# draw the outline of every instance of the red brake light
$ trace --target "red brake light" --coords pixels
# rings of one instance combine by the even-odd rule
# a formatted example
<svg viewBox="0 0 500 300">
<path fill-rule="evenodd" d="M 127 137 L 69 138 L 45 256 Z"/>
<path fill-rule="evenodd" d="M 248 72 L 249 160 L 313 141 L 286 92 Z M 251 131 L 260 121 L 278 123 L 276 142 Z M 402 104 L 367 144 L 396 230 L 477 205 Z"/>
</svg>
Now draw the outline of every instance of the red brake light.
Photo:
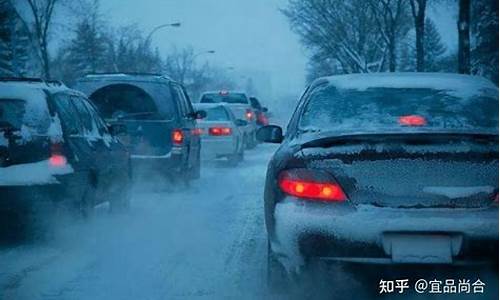
<svg viewBox="0 0 500 300">
<path fill-rule="evenodd" d="M 227 136 L 232 134 L 232 129 L 228 127 L 211 127 L 213 128 L 209 128 L 209 134 L 215 136 Z"/>
<path fill-rule="evenodd" d="M 427 124 L 427 123 L 426 119 L 422 116 L 418 115 L 406 115 L 408 116 L 403 116 L 399 117 L 399 123 L 400 125 L 409 126 L 423 126 Z"/>
<path fill-rule="evenodd" d="M 279 186 L 282 191 L 287 194 L 301 198 L 313 200 L 315 199 L 320 200 L 336 202 L 341 202 L 346 200 L 347 198 L 340 185 L 332 180 L 328 182 L 323 180 L 303 179 L 297 178 L 301 176 L 292 175 L 289 171 L 285 171 L 280 174 L 279 181 Z"/>
<path fill-rule="evenodd" d="M 63 154 L 62 145 L 58 143 L 56 143 L 51 145 L 51 155 L 49 159 L 49 164 L 54 167 L 62 167 L 66 165 L 67 164 L 67 160 L 65 156 Z"/>
<path fill-rule="evenodd" d="M 66 157 L 62 155 L 58 154 L 54 154 L 49 158 L 49 162 L 51 166 L 56 167 L 61 167 L 66 165 L 67 161 Z"/>
<path fill-rule="evenodd" d="M 222 96 L 227 96 L 229 93 L 230 92 L 226 90 L 222 90 L 218 93 Z"/>
<path fill-rule="evenodd" d="M 269 125 L 269 121 L 267 117 L 266 117 L 264 113 L 260 112 L 258 115 L 258 122 L 262 125 Z"/>
<path fill-rule="evenodd" d="M 249 110 L 247 110 L 245 114 L 246 119 L 249 121 L 253 120 L 254 115 L 253 111 Z"/>
<path fill-rule="evenodd" d="M 182 130 L 180 129 L 174 129 L 172 132 L 172 140 L 173 144 L 178 145 L 182 144 L 184 140 L 184 134 Z"/>
</svg>

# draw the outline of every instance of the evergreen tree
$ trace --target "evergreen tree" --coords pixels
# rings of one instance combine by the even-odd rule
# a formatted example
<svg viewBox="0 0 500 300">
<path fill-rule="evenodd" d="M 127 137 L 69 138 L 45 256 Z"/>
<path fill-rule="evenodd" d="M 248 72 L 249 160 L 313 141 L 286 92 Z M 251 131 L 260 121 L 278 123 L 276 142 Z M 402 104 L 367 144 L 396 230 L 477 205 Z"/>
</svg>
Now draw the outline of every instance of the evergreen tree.
<svg viewBox="0 0 500 300">
<path fill-rule="evenodd" d="M 472 48 L 471 57 L 472 73 L 474 74 L 483 76 L 488 78 L 498 85 L 499 73 L 498 67 L 499 63 L 498 58 L 499 54 L 498 50 L 499 38 L 498 25 L 499 11 L 498 0 L 477 0 L 473 2 L 472 24 L 471 28 L 472 36 Z"/>
<path fill-rule="evenodd" d="M 446 46 L 442 43 L 441 37 L 434 23 L 431 19 L 427 18 L 425 22 L 425 26 L 424 45 L 425 56 L 424 61 L 426 62 L 426 66 L 425 71 L 432 72 L 442 71 L 439 63 L 447 50 Z"/>
<path fill-rule="evenodd" d="M 24 24 L 18 16 L 10 0 L 0 0 L 0 76 L 23 76 L 34 72 L 30 71 L 30 61 L 32 58 L 33 50 L 28 32 L 25 27 Z"/>
</svg>

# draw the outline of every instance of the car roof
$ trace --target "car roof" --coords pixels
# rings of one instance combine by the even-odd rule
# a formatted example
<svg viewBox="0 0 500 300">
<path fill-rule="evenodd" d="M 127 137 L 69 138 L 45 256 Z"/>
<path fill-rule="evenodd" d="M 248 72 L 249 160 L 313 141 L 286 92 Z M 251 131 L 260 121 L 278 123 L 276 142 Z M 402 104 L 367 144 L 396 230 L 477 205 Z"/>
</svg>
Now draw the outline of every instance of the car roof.
<svg viewBox="0 0 500 300">
<path fill-rule="evenodd" d="M 193 103 L 193 106 L 197 108 L 211 108 L 222 107 L 227 109 L 225 103 Z"/>
<path fill-rule="evenodd" d="M 245 91 L 237 90 L 229 90 L 221 89 L 223 90 L 213 91 L 206 91 L 202 93 L 202 95 L 209 94 L 219 94 L 223 91 L 228 93 L 229 94 L 243 94 L 248 97 L 247 93 Z"/>
<path fill-rule="evenodd" d="M 76 90 L 68 88 L 63 82 L 57 81 L 45 81 L 40 79 L 34 78 L 25 78 L 27 79 L 14 78 L 10 79 L 0 78 L 0 97 L 11 97 L 15 96 L 23 98 L 22 96 L 31 94 L 37 91 L 45 91 L 52 94 L 63 92 L 84 96 L 84 94 Z"/>
<path fill-rule="evenodd" d="M 343 75 L 338 75 L 319 78 L 313 82 L 312 86 L 320 85 L 324 83 L 327 83 L 338 88 L 345 89 L 365 90 L 369 88 L 425 88 L 443 90 L 450 90 L 461 96 L 470 96 L 479 92 L 484 89 L 489 89 L 498 90 L 498 88 L 490 81 L 483 77 L 459 74 L 445 73 L 394 72 L 390 73 L 351 74 Z"/>
<path fill-rule="evenodd" d="M 145 73 L 94 73 L 92 74 L 88 74 L 78 80 L 79 82 L 100 81 L 110 81 L 131 82 L 135 82 L 139 81 L 146 82 L 157 82 L 161 83 L 170 82 L 176 82 L 168 76 L 163 74 Z"/>
</svg>

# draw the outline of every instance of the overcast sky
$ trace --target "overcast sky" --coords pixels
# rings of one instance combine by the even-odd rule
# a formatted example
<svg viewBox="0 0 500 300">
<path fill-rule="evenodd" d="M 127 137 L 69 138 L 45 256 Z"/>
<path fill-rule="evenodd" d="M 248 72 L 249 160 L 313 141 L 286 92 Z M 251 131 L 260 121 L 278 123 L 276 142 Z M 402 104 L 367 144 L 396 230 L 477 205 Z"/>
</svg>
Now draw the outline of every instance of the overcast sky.
<svg viewBox="0 0 500 300">
<path fill-rule="evenodd" d="M 224 67 L 233 67 L 237 73 L 247 72 L 251 70 L 268 72 L 271 78 L 274 93 L 282 93 L 289 89 L 295 94 L 303 88 L 306 57 L 302 50 L 296 35 L 290 31 L 286 18 L 280 13 L 279 8 L 286 5 L 287 0 L 145 0 L 137 1 L 127 0 L 107 0 L 102 2 L 103 13 L 112 17 L 112 22 L 117 25 L 135 23 L 146 33 L 151 29 L 158 25 L 177 21 L 182 23 L 181 28 L 166 28 L 159 31 L 153 36 L 153 44 L 163 51 L 168 51 L 170 46 L 175 45 L 180 48 L 190 45 L 194 47 L 196 51 L 215 50 L 216 54 L 199 56 L 200 61 L 206 60 Z"/>
<path fill-rule="evenodd" d="M 271 78 L 274 94 L 292 93 L 296 94 L 303 89 L 306 63 L 307 59 L 296 35 L 290 30 L 288 22 L 278 9 L 286 6 L 287 0 L 110 0 L 106 0 L 101 2 L 104 14 L 111 17 L 111 23 L 115 25 L 127 25 L 135 22 L 146 33 L 157 25 L 174 22 L 182 22 L 181 28 L 166 28 L 159 31 L 153 36 L 153 44 L 166 53 L 173 44 L 180 48 L 190 45 L 194 47 L 196 51 L 215 50 L 217 54 L 200 56 L 201 61 L 206 60 L 224 67 L 233 67 L 238 73 L 247 72 L 251 70 L 267 72 Z M 453 6 L 447 9 L 442 7 L 429 9 L 429 15 L 436 23 L 449 48 L 455 47 L 456 35 Z"/>
</svg>

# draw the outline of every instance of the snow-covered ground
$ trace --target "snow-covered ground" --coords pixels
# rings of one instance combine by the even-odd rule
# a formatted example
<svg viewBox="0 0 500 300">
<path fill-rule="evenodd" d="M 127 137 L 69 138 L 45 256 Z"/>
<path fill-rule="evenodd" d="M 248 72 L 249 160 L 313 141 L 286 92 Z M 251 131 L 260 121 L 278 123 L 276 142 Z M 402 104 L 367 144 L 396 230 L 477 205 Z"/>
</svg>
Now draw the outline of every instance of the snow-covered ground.
<svg viewBox="0 0 500 300">
<path fill-rule="evenodd" d="M 236 168 L 230 168 L 222 162 L 209 163 L 204 166 L 201 179 L 194 182 L 190 188 L 175 187 L 173 191 L 153 191 L 158 188 L 139 186 L 134 193 L 131 214 L 114 216 L 107 214 L 104 208 L 98 209 L 95 217 L 89 222 L 71 222 L 60 225 L 53 239 L 43 243 L 24 243 L 20 245 L 8 245 L 0 248 L 0 299 L 166 299 L 202 297 L 207 298 L 234 297 L 241 295 L 253 298 L 261 298 L 265 293 L 265 257 L 266 249 L 262 194 L 267 162 L 276 147 L 271 145 L 261 145 L 256 149 L 247 153 L 245 161 Z"/>
</svg>

